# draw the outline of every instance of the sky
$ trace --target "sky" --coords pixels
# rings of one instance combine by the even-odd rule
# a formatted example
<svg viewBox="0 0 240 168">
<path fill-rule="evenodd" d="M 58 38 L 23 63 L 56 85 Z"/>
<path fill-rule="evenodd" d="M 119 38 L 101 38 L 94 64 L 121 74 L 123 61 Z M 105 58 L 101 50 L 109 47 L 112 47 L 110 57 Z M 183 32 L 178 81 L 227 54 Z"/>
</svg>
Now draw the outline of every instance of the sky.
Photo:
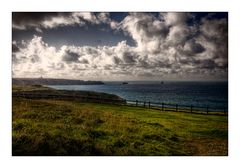
<svg viewBox="0 0 240 168">
<path fill-rule="evenodd" d="M 89 80 L 116 81 L 160 81 L 164 80 L 195 81 L 224 81 L 228 80 L 228 13 L 224 12 L 203 12 L 199 13 L 193 12 L 146 12 L 142 13 L 136 12 L 67 12 L 60 13 L 55 12 L 12 12 L 12 76 L 16 77 L 37 78 L 41 77 L 46 78 L 59 78 Z"/>
</svg>

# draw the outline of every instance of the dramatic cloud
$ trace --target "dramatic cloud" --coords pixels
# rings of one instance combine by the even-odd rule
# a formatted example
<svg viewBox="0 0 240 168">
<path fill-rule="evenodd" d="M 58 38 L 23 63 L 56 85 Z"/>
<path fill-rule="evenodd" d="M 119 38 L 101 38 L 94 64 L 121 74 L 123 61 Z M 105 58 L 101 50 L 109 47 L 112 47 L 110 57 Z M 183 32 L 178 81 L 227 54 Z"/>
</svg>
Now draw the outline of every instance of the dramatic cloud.
<svg viewBox="0 0 240 168">
<path fill-rule="evenodd" d="M 34 27 L 34 28 L 47 27 L 49 26 L 49 24 L 48 22 L 57 18 L 64 18 L 69 16 L 70 14 L 71 13 L 67 13 L 45 12 L 14 12 L 12 15 L 13 24 L 13 28 L 15 29 L 19 29 L 23 30 L 25 29 Z M 44 22 L 47 21 L 47 23 L 45 26 Z"/>
<path fill-rule="evenodd" d="M 15 53 L 20 51 L 19 47 L 17 47 L 16 43 L 12 43 L 12 53 Z"/>
<path fill-rule="evenodd" d="M 23 14 L 20 17 L 17 13 L 13 21 L 13 27 L 18 29 L 37 28 L 52 28 L 60 26 L 80 25 L 89 24 L 107 24 L 110 28 L 119 32 L 123 32 L 126 36 L 130 36 L 134 41 L 135 45 L 131 46 L 125 41 L 120 41 L 116 46 L 88 46 L 64 45 L 59 48 L 48 45 L 40 36 L 34 36 L 32 40 L 12 43 L 13 57 L 13 70 L 14 76 L 21 77 L 36 77 L 43 76 L 50 77 L 77 78 L 95 80 L 132 80 L 147 79 L 151 80 L 166 79 L 192 79 L 196 80 L 209 79 L 224 79 L 227 77 L 228 65 L 228 23 L 227 18 L 216 18 L 204 17 L 196 24 L 189 24 L 187 19 L 194 19 L 193 15 L 189 13 L 161 13 L 157 15 L 150 13 L 130 13 L 119 22 L 111 18 L 109 13 L 52 13 L 48 14 L 44 13 L 39 15 L 28 17 Z"/>
<path fill-rule="evenodd" d="M 13 29 L 18 29 L 23 30 L 32 28 L 39 32 L 42 32 L 42 28 L 47 29 L 52 29 L 57 27 L 70 26 L 79 25 L 77 26 L 82 26 L 86 25 L 86 21 L 92 24 L 101 24 L 99 23 L 111 24 L 112 20 L 109 18 L 109 13 L 96 13 L 96 14 L 89 12 L 77 12 L 69 13 L 71 12 L 60 13 L 52 12 L 48 13 L 42 12 L 26 12 L 18 13 L 14 12 L 12 18 L 13 16 Z"/>
<path fill-rule="evenodd" d="M 174 12 L 170 12 L 168 13 L 163 13 L 161 17 L 164 19 L 167 25 L 178 25 L 185 24 L 188 16 L 190 14 L 186 13 Z"/>
</svg>

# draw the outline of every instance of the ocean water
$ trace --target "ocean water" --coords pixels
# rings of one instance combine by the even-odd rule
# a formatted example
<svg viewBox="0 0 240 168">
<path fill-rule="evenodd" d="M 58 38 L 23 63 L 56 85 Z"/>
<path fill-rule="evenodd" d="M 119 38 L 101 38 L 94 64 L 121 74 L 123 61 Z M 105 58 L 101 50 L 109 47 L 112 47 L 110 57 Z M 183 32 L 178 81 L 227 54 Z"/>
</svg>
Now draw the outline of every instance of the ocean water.
<svg viewBox="0 0 240 168">
<path fill-rule="evenodd" d="M 92 91 L 109 93 L 117 95 L 127 100 L 131 100 L 135 101 L 136 100 L 141 101 L 160 102 L 190 106 L 191 105 L 195 106 L 204 107 L 209 106 L 210 109 L 219 109 L 228 108 L 228 82 L 164 82 L 162 85 L 161 82 L 127 82 L 129 83 L 124 85 L 119 82 L 105 82 L 105 85 L 52 85 L 48 86 L 56 89 L 71 90 L 77 90 Z"/>
</svg>

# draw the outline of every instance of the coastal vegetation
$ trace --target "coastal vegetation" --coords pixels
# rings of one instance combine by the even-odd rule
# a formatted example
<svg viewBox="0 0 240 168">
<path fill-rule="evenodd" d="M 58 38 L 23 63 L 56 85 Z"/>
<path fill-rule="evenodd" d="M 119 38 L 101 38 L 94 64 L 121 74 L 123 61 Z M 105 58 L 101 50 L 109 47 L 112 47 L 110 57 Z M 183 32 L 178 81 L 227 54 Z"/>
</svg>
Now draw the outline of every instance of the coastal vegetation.
<svg viewBox="0 0 240 168">
<path fill-rule="evenodd" d="M 101 81 L 86 81 L 82 80 L 64 79 L 60 79 L 48 78 L 44 78 L 40 77 L 42 78 L 14 78 L 12 79 L 12 83 L 15 85 L 96 85 L 94 84 L 100 85 L 105 84 Z"/>
<path fill-rule="evenodd" d="M 118 96 L 107 94 L 92 92 L 75 92 L 55 90 L 38 85 L 13 85 L 13 94 L 12 107 L 13 111 L 12 118 L 12 155 L 43 155 L 64 156 L 68 155 L 75 156 L 90 156 L 94 155 L 109 156 L 120 156 L 139 155 L 153 156 L 194 155 L 228 155 L 228 116 L 208 115 L 184 113 L 169 111 L 165 111 L 135 107 L 124 106 L 119 103 L 124 101 Z M 73 95 L 80 95 L 105 98 L 111 98 L 118 101 L 115 105 L 104 101 L 98 102 L 87 100 L 73 98 Z M 69 99 L 60 99 L 56 98 L 35 96 L 26 98 L 18 95 L 31 92 L 36 95 L 54 93 L 60 95 L 69 95 Z"/>
</svg>

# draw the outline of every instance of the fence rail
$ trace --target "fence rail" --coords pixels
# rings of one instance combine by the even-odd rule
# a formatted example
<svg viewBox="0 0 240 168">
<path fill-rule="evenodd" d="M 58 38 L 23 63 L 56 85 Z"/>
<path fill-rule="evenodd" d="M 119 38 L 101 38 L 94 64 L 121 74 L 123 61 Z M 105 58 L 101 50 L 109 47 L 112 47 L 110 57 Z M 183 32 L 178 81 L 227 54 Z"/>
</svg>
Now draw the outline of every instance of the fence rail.
<svg viewBox="0 0 240 168">
<path fill-rule="evenodd" d="M 227 115 L 228 112 L 226 107 L 211 108 L 208 106 L 202 106 L 178 104 L 169 103 L 159 102 L 143 101 L 135 100 L 126 100 L 128 105 L 140 107 L 155 109 L 163 111 L 168 111 L 183 112 L 196 113 L 213 114 L 222 114 Z"/>
<path fill-rule="evenodd" d="M 197 106 L 182 104 L 177 104 L 161 102 L 142 101 L 136 100 L 117 99 L 113 99 L 98 97 L 83 96 L 77 95 L 70 95 L 60 94 L 62 95 L 56 94 L 43 94 L 29 93 L 23 92 L 25 93 L 12 93 L 13 98 L 14 97 L 21 97 L 25 98 L 38 99 L 40 98 L 45 99 L 49 99 L 49 98 L 53 99 L 68 100 L 70 99 L 94 102 L 101 103 L 107 103 L 119 105 L 123 105 L 135 107 L 140 107 L 154 109 L 164 111 L 165 111 L 186 112 L 195 114 L 196 113 L 204 114 L 223 115 L 227 115 L 228 111 L 226 107 L 212 108 L 206 105 L 207 106 Z"/>
</svg>

